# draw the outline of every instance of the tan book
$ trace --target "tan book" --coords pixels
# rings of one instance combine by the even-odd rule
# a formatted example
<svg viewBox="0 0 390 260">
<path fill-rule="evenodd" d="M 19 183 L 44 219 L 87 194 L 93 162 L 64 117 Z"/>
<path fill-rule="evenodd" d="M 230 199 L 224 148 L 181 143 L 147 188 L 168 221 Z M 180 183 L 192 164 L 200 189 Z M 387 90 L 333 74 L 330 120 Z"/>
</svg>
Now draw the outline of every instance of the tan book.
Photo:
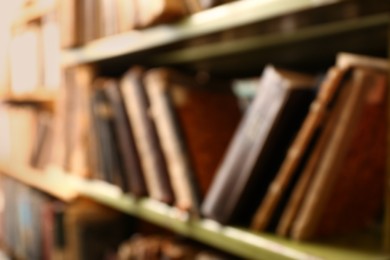
<svg viewBox="0 0 390 260">
<path fill-rule="evenodd" d="M 288 150 L 287 154 L 275 178 L 269 186 L 266 194 L 255 214 L 252 220 L 251 228 L 257 230 L 265 230 L 269 225 L 272 219 L 276 218 L 277 208 L 281 207 L 283 197 L 288 196 L 288 187 L 293 184 L 294 176 L 299 174 L 299 168 L 305 158 L 305 154 L 307 154 L 311 144 L 315 138 L 323 123 L 326 116 L 329 112 L 330 104 L 334 99 L 338 88 L 344 74 L 343 70 L 336 68 L 331 68 L 328 72 L 326 77 L 320 87 L 319 93 L 311 105 L 310 110 L 292 144 Z"/>
<path fill-rule="evenodd" d="M 337 228 L 343 230 L 343 226 L 334 226 L 333 221 L 341 221 L 335 215 L 334 209 L 339 207 L 350 195 L 354 199 L 362 190 L 348 182 L 364 183 L 369 179 L 377 183 L 376 187 L 384 181 L 385 161 L 385 153 L 373 162 L 367 161 L 362 158 L 373 159 L 372 154 L 376 155 L 385 149 L 367 151 L 372 144 L 371 141 L 381 146 L 380 141 L 385 141 L 385 128 L 381 127 L 377 129 L 371 124 L 367 124 L 369 120 L 371 107 L 382 104 L 385 108 L 386 79 L 370 71 L 362 69 L 354 69 L 351 88 L 346 99 L 342 100 L 344 106 L 339 115 L 336 126 L 329 139 L 320 162 L 318 164 L 315 175 L 311 183 L 305 199 L 294 223 L 292 231 L 292 237 L 299 240 L 311 238 L 320 235 L 319 229 L 326 233 L 338 232 Z M 378 203 L 378 198 L 374 195 L 375 199 L 367 203 L 362 203 L 358 210 L 364 211 L 374 203 Z M 374 122 L 379 121 L 380 126 L 385 117 L 383 113 L 375 116 Z M 355 217 L 355 213 L 349 212 L 348 216 L 343 217 L 353 222 Z M 365 222 L 372 218 L 375 210 L 370 210 L 371 216 L 366 215 Z M 320 226 L 330 222 L 331 230 L 325 230 L 330 227 Z M 380 134 L 372 134 L 370 130 L 376 130 Z M 339 194 L 335 197 L 335 190 Z M 322 218 L 328 215 L 328 219 Z"/>
<path fill-rule="evenodd" d="M 77 3 L 81 0 L 59 0 L 58 8 L 59 14 L 59 18 L 60 32 L 61 40 L 60 38 L 62 48 L 68 48 L 76 46 L 81 44 L 80 27 L 77 27 L 77 23 L 81 27 L 81 23 L 79 19 L 79 12 Z"/>
<path fill-rule="evenodd" d="M 388 71 L 390 67 L 389 63 L 387 59 L 374 57 L 370 56 L 356 54 L 350 53 L 342 52 L 337 55 L 336 62 L 336 66 L 340 68 L 361 67 L 365 67 L 377 70 L 385 71 L 386 72 Z"/>
<path fill-rule="evenodd" d="M 119 32 L 125 32 L 136 28 L 138 9 L 137 10 L 136 0 L 117 0 L 118 2 L 117 6 L 118 28 Z"/>
<path fill-rule="evenodd" d="M 157 128 L 157 131 L 167 163 L 168 170 L 176 200 L 176 206 L 182 209 L 197 212 L 201 199 L 207 191 L 231 137 L 239 120 L 240 114 L 237 101 L 228 85 L 210 82 L 204 85 L 199 83 L 193 78 L 168 69 L 156 69 L 148 72 L 145 80 L 145 84 L 151 107 L 150 111 Z"/>
<path fill-rule="evenodd" d="M 143 27 L 150 26 L 156 24 L 170 22 L 182 17 L 186 14 L 186 7 L 184 1 L 172 0 L 135 0 L 137 5 L 138 14 L 137 18 L 138 18 L 137 22 L 138 26 Z"/>
<path fill-rule="evenodd" d="M 99 38 L 101 38 L 116 34 L 119 32 L 119 18 L 118 16 L 119 0 L 99 0 L 97 4 L 98 4 L 99 22 L 99 29 L 98 27 Z"/>
<path fill-rule="evenodd" d="M 131 123 L 131 126 L 143 171 L 150 197 L 168 203 L 173 203 L 174 199 L 171 183 L 168 175 L 166 162 L 162 151 L 160 141 L 158 138 L 156 127 L 150 115 L 150 102 L 147 96 L 143 82 L 143 78 L 145 73 L 144 69 L 140 67 L 134 67 L 125 74 L 121 81 L 121 90 L 126 108 L 127 115 Z"/>
</svg>

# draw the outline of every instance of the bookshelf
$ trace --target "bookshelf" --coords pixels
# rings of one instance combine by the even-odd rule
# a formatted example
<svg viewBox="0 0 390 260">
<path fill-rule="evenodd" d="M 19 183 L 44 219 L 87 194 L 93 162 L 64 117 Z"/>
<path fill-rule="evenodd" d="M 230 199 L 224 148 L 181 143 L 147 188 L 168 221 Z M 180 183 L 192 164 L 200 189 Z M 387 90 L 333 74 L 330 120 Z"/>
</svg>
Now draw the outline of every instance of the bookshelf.
<svg viewBox="0 0 390 260">
<path fill-rule="evenodd" d="M 1 173 L 6 175 L 27 185 L 35 188 L 47 193 L 64 201 L 69 202 L 77 198 L 78 194 L 77 190 L 75 188 L 68 184 L 68 176 L 63 174 L 58 174 L 58 171 L 54 170 L 48 171 L 41 171 L 25 165 L 12 165 L 6 162 L 1 162 L 0 167 Z"/>
<path fill-rule="evenodd" d="M 281 64 L 289 64 L 299 56 L 303 61 L 301 66 L 316 65 L 318 61 L 329 61 L 324 57 L 333 57 L 338 50 L 386 54 L 389 47 L 389 10 L 383 10 L 352 19 L 336 19 L 288 31 L 259 34 L 254 28 L 265 21 L 298 12 L 304 12 L 334 4 L 348 5 L 349 1 L 335 0 L 314 1 L 310 0 L 299 0 L 293 1 L 279 0 L 261 1 L 249 0 L 235 2 L 200 12 L 173 24 L 156 26 L 139 31 L 133 31 L 96 40 L 77 48 L 62 50 L 62 66 L 69 67 L 86 64 L 97 64 L 103 67 L 114 65 L 119 67 L 138 62 L 147 57 L 146 65 L 158 66 L 162 65 L 181 66 L 185 68 L 206 70 L 222 74 L 232 72 L 236 66 L 237 56 L 244 65 L 242 70 L 256 70 L 270 59 Z M 261 234 L 229 226 L 223 226 L 210 220 L 194 219 L 172 207 L 148 198 L 137 199 L 120 191 L 118 187 L 99 181 L 83 180 L 55 168 L 51 168 L 43 172 L 28 167 L 10 166 L 4 162 L 0 165 L 2 173 L 66 201 L 72 201 L 80 196 L 86 197 L 132 215 L 233 254 L 243 258 L 254 259 L 262 258 L 269 259 L 388 259 L 389 255 L 382 252 L 379 242 L 372 248 L 366 249 L 358 243 L 365 241 L 380 241 L 380 232 L 369 232 L 349 238 L 340 243 L 300 243 L 268 234 Z M 1 99 L 15 101 L 52 102 L 53 96 L 39 95 L 37 96 L 5 97 Z M 19 22 L 35 19 L 44 13 L 50 7 L 44 6 L 27 12 L 16 21 Z M 223 41 L 220 36 L 226 32 L 235 32 L 243 29 L 249 31 L 243 38 L 236 35 Z M 316 48 L 323 48 L 323 52 L 317 56 L 313 55 Z M 338 39 L 335 43 L 329 45 L 328 41 Z M 190 44 L 200 39 L 201 44 Z M 296 49 L 300 45 L 306 48 Z M 270 51 L 277 54 L 270 56 Z"/>
</svg>

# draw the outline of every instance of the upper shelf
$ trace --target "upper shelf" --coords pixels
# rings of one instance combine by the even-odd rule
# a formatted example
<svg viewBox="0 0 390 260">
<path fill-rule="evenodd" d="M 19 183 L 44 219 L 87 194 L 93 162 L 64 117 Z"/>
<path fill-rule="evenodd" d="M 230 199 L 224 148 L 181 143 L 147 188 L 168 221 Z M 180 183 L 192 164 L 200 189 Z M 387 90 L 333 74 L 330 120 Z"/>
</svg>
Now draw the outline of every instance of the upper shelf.
<svg viewBox="0 0 390 260">
<path fill-rule="evenodd" d="M 198 37 L 250 24 L 282 15 L 315 7 L 315 6 L 324 5 L 334 2 L 339 2 L 342 0 L 325 0 L 321 1 L 305 0 L 285 1 L 287 0 L 271 0 L 267 1 L 251 0 L 246 0 L 223 5 L 192 15 L 176 23 L 168 25 L 161 25 L 140 31 L 132 31 L 98 40 L 92 42 L 82 47 L 68 50 L 63 52 L 63 65 L 70 66 L 85 63 L 94 62 L 141 51 Z"/>
<path fill-rule="evenodd" d="M 176 23 L 158 26 L 138 31 L 133 31 L 93 41 L 81 47 L 64 50 L 62 60 L 64 66 L 71 66 L 88 63 L 99 63 L 108 70 L 120 67 L 126 68 L 133 63 L 156 66 L 167 65 L 189 66 L 193 68 L 226 72 L 241 70 L 235 65 L 238 61 L 247 69 L 257 67 L 271 61 L 284 65 L 300 57 L 306 60 L 321 62 L 321 58 L 325 57 L 329 60 L 339 51 L 359 52 L 369 54 L 375 54 L 378 50 L 382 51 L 381 55 L 386 52 L 390 9 L 384 0 L 373 3 L 358 1 L 330 0 L 317 1 L 309 0 L 296 0 L 292 1 L 284 0 L 243 0 L 219 6 L 190 16 Z"/>
</svg>

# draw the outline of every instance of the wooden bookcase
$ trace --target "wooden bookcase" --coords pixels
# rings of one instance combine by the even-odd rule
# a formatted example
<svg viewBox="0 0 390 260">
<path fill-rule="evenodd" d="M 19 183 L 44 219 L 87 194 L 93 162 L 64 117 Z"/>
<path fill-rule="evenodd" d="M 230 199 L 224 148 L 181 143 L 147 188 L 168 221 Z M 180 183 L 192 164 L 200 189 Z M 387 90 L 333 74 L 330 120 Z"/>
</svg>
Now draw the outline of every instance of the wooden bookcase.
<svg viewBox="0 0 390 260">
<path fill-rule="evenodd" d="M 193 15 L 173 24 L 157 26 L 139 31 L 129 32 L 97 40 L 77 48 L 62 50 L 62 66 L 69 67 L 85 64 L 95 64 L 110 74 L 114 74 L 134 64 L 140 63 L 151 66 L 159 66 L 163 65 L 183 68 L 187 70 L 204 70 L 218 75 L 241 76 L 248 72 L 259 71 L 266 63 L 273 62 L 287 67 L 297 64 L 302 67 L 317 69 L 332 63 L 337 52 L 342 51 L 388 56 L 390 45 L 390 8 L 368 12 L 362 16 L 321 19 L 320 23 L 302 22 L 303 25 L 291 28 L 285 26 L 283 20 L 299 24 L 300 18 L 312 15 L 325 15 L 327 10 L 332 5 L 339 5 L 344 8 L 354 2 L 358 5 L 364 5 L 363 1 L 321 0 L 323 1 L 303 0 L 274 0 L 264 1 L 251 0 L 235 2 L 210 9 Z M 243 258 L 254 259 L 379 259 L 389 259 L 390 255 L 384 251 L 381 236 L 386 237 L 386 246 L 390 247 L 390 213 L 386 213 L 384 228 L 379 236 L 375 233 L 354 234 L 352 237 L 326 243 L 300 243 L 268 234 L 261 234 L 230 226 L 223 226 L 210 220 L 194 219 L 176 209 L 151 199 L 138 199 L 123 193 L 115 186 L 97 181 L 89 181 L 76 178 L 58 169 L 52 168 L 42 172 L 26 167 L 9 167 L 3 162 L 0 166 L 1 172 L 18 180 L 66 201 L 70 201 L 80 196 L 84 196 L 134 216 L 140 218 Z M 47 5 L 32 10 L 20 19 L 34 19 L 48 9 Z M 277 29 L 263 33 L 258 29 L 265 24 L 274 24 Z M 390 189 L 388 186 L 386 198 L 390 198 Z M 368 241 L 375 246 L 366 249 Z M 388 160 L 388 171 L 390 175 L 390 160 Z M 47 96 L 35 98 L 46 100 Z M 390 211 L 390 204 L 384 207 Z M 387 1 L 377 1 L 383 4 Z"/>
</svg>

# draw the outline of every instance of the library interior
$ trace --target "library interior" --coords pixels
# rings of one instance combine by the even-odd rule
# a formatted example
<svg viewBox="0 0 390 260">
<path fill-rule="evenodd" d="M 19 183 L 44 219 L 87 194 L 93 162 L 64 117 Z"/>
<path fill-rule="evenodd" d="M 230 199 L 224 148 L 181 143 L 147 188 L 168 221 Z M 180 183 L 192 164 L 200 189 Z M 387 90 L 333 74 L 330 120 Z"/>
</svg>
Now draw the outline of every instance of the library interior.
<svg viewBox="0 0 390 260">
<path fill-rule="evenodd" d="M 45 0 L 0 0 L 0 260 L 185 260 L 253 259 L 268 260 L 286 259 L 307 260 L 389 260 L 390 254 L 390 133 L 387 129 L 390 117 L 389 87 L 390 71 L 390 4 L 387 0 Z"/>
</svg>

